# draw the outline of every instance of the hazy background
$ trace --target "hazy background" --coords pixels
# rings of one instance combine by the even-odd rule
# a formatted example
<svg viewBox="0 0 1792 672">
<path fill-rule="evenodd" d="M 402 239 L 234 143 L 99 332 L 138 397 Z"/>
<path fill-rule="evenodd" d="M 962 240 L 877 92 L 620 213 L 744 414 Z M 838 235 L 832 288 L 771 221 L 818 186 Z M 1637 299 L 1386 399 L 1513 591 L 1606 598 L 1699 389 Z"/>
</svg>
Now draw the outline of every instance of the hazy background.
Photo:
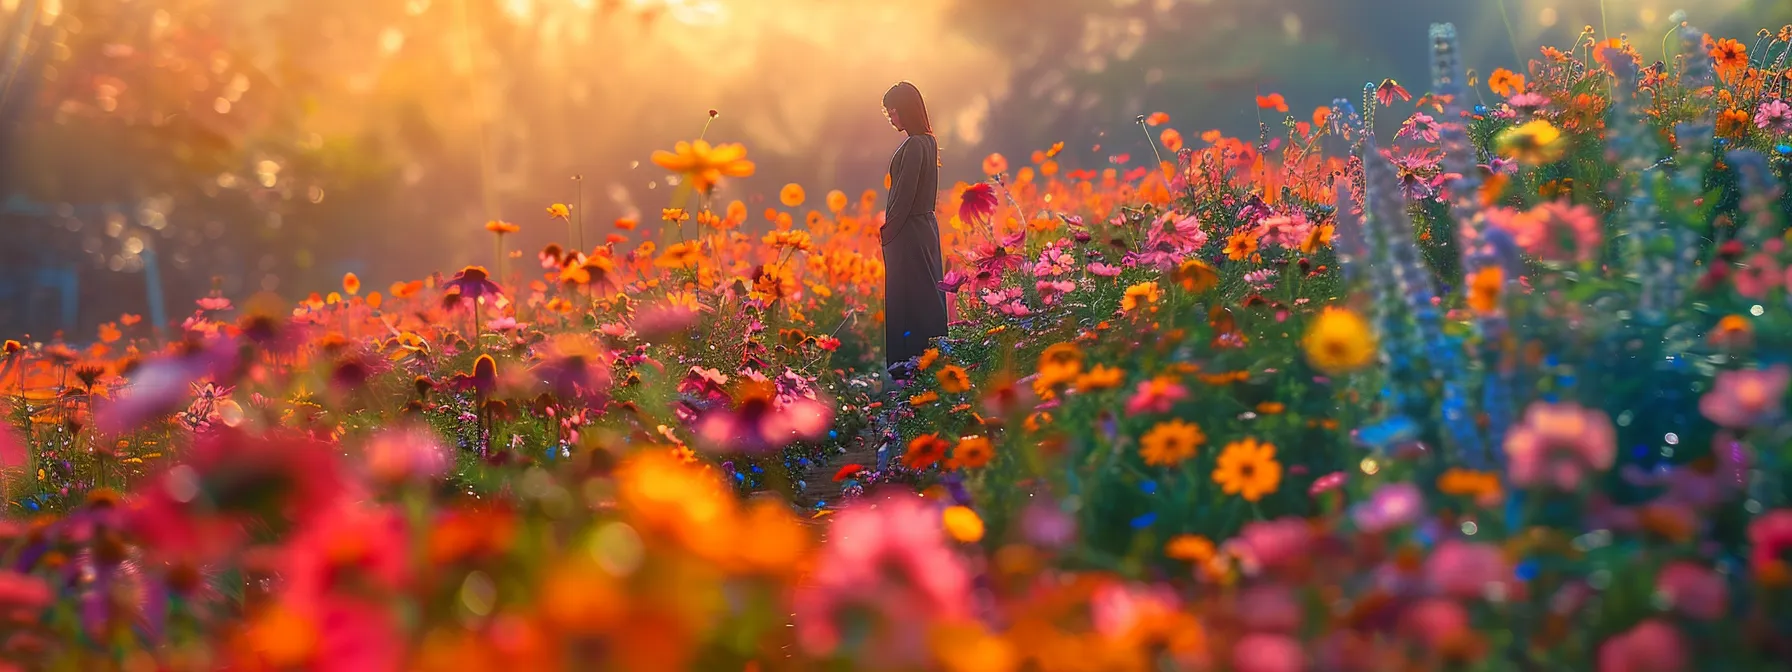
<svg viewBox="0 0 1792 672">
<path fill-rule="evenodd" d="M 582 174 L 587 228 L 599 239 L 615 218 L 663 207 L 671 191 L 648 155 L 699 134 L 708 109 L 721 110 L 708 138 L 746 143 L 759 174 L 728 184 L 722 197 L 752 200 L 794 180 L 818 199 L 827 190 L 878 187 L 898 138 L 879 114 L 881 93 L 899 78 L 917 82 L 932 107 L 948 180 L 978 178 L 981 157 L 997 150 L 1019 163 L 1034 150 L 1065 140 L 1065 166 L 1096 168 L 1125 153 L 1136 166 L 1151 153 L 1132 118 L 1161 110 L 1189 137 L 1210 128 L 1255 135 L 1255 93 L 1281 92 L 1299 116 L 1339 95 L 1356 97 L 1362 83 L 1395 76 L 1418 96 L 1428 87 L 1427 25 L 1454 21 L 1470 68 L 1514 67 L 1543 43 L 1567 46 L 1584 24 L 1630 32 L 1651 60 L 1676 4 L 1659 0 L 1458 0 L 400 0 L 0 0 L 0 230 L 0 333 L 46 337 L 63 328 L 77 341 L 123 311 L 152 316 L 157 295 L 169 319 L 180 319 L 215 280 L 233 297 L 266 288 L 291 297 L 334 287 L 343 272 L 356 271 L 371 288 L 468 263 L 490 263 L 489 218 L 522 224 L 512 247 L 531 251 L 565 233 L 543 214 L 546 204 L 575 201 Z M 1688 10 L 1695 25 L 1751 43 L 1755 29 L 1792 23 L 1792 0 L 1711 0 Z"/>
</svg>

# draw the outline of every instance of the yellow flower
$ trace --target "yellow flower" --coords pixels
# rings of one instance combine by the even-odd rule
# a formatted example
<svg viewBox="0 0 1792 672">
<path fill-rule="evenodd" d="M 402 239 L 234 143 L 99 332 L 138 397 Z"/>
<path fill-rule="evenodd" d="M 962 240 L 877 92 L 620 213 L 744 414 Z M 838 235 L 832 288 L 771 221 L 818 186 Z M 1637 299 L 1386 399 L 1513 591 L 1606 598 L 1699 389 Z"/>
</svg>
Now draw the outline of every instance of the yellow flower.
<svg viewBox="0 0 1792 672">
<path fill-rule="evenodd" d="M 1121 306 L 1122 312 L 1131 313 L 1141 307 L 1156 303 L 1162 296 L 1156 281 L 1146 281 L 1128 287 L 1122 299 Z"/>
<path fill-rule="evenodd" d="M 942 521 L 947 532 L 954 539 L 963 543 L 975 543 L 983 537 L 985 530 L 984 523 L 972 509 L 964 506 L 953 506 L 946 509 L 942 515 Z"/>
<path fill-rule="evenodd" d="M 1303 340 L 1303 345 L 1309 362 L 1318 369 L 1332 375 L 1341 374 L 1367 366 L 1376 356 L 1377 344 L 1367 321 L 1352 311 L 1336 307 L 1327 307 L 1313 322 Z"/>
<path fill-rule="evenodd" d="M 1212 478 L 1228 495 L 1239 495 L 1251 502 L 1259 501 L 1263 496 L 1275 492 L 1279 486 L 1283 468 L 1275 459 L 1275 446 L 1248 437 L 1239 441 L 1228 444 L 1220 456 Z"/>
<path fill-rule="evenodd" d="M 791 183 L 784 186 L 780 192 L 780 202 L 786 206 L 794 208 L 802 205 L 806 199 L 806 195 L 804 190 L 799 184 Z"/>
<path fill-rule="evenodd" d="M 724 177 L 747 177 L 753 175 L 755 167 L 753 162 L 746 160 L 747 149 L 741 144 L 724 144 L 713 147 L 703 139 L 688 143 L 682 141 L 675 144 L 674 152 L 656 151 L 651 158 L 655 164 L 668 170 L 686 175 L 693 187 L 702 192 L 709 192 Z"/>
<path fill-rule="evenodd" d="M 1140 439 L 1140 453 L 1147 465 L 1162 466 L 1173 466 L 1193 456 L 1197 448 L 1206 442 L 1206 437 L 1198 425 L 1178 420 L 1170 420 L 1156 425 Z"/>
<path fill-rule="evenodd" d="M 570 207 L 564 204 L 557 203 L 548 207 L 547 211 L 551 218 L 562 219 L 568 219 L 570 216 Z"/>
<path fill-rule="evenodd" d="M 1116 368 L 1098 364 L 1076 378 L 1074 384 L 1077 390 L 1084 393 L 1116 388 L 1122 384 L 1125 376 L 1124 371 Z"/>
<path fill-rule="evenodd" d="M 1219 278 L 1217 272 L 1209 265 L 1201 260 L 1192 258 L 1183 262 L 1178 269 L 1176 275 L 1177 279 L 1185 290 L 1194 294 L 1202 294 L 1217 286 Z"/>
<path fill-rule="evenodd" d="M 662 211 L 662 220 L 673 223 L 680 223 L 689 219 L 689 215 L 683 208 L 664 208 Z"/>
<path fill-rule="evenodd" d="M 935 374 L 942 391 L 955 394 L 968 391 L 971 386 L 967 373 L 963 368 L 955 365 L 947 365 Z"/>
<path fill-rule="evenodd" d="M 1166 544 L 1165 553 L 1167 557 L 1174 559 L 1197 564 L 1209 562 L 1215 557 L 1217 549 L 1212 541 L 1200 535 L 1185 534 L 1174 537 Z"/>
<path fill-rule="evenodd" d="M 1566 143 L 1560 130 L 1544 119 L 1534 119 L 1524 124 L 1502 131 L 1496 138 L 1498 150 L 1501 155 L 1527 164 L 1538 165 L 1551 163 L 1560 159 L 1566 151 Z"/>
</svg>

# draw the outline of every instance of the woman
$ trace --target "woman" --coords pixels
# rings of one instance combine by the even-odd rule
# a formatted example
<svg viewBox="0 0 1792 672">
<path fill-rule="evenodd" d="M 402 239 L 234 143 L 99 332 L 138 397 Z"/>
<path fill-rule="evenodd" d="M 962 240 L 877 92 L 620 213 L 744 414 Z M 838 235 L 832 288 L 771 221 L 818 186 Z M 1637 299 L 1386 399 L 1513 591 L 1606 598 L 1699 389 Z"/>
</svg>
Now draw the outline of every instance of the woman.
<svg viewBox="0 0 1792 672">
<path fill-rule="evenodd" d="M 879 232 L 886 271 L 886 358 L 891 376 L 900 381 L 915 373 L 911 360 L 930 347 L 930 339 L 947 335 L 947 299 L 939 284 L 943 279 L 943 261 L 935 209 L 938 186 L 938 148 L 920 91 L 906 80 L 892 87 L 883 98 L 884 112 L 892 126 L 908 136 L 896 152 L 890 167 L 890 185 L 884 225 Z"/>
</svg>

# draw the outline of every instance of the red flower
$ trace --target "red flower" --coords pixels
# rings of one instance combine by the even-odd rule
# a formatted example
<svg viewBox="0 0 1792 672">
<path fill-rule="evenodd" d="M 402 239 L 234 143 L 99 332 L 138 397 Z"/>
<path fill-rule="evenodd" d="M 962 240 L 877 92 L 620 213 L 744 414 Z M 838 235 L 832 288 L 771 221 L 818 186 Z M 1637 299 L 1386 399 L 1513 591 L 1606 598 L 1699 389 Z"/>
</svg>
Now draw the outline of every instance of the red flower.
<svg viewBox="0 0 1792 672">
<path fill-rule="evenodd" d="M 967 187 L 963 193 L 961 205 L 959 211 L 960 218 L 968 222 L 985 221 L 992 217 L 997 206 L 997 198 L 992 187 L 987 183 L 980 183 Z"/>
<path fill-rule="evenodd" d="M 852 476 L 865 470 L 865 466 L 855 463 L 851 463 L 843 466 L 837 471 L 832 480 L 835 482 L 843 481 Z"/>
<path fill-rule="evenodd" d="M 1377 99 L 1381 106 L 1386 107 L 1391 106 L 1396 95 L 1403 101 L 1411 100 L 1411 94 L 1394 80 L 1386 79 L 1377 87 L 1376 94 Z"/>
</svg>

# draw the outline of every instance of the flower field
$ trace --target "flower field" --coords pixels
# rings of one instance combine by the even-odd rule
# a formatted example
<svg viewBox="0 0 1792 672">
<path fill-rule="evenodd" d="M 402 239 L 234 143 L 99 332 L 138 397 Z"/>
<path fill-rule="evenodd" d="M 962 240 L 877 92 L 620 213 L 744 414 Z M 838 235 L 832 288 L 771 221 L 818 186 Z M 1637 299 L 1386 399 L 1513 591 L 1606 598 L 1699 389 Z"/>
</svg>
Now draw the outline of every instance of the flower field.
<svg viewBox="0 0 1792 672">
<path fill-rule="evenodd" d="M 1137 117 L 1156 156 L 1098 169 L 1058 164 L 1061 142 L 1023 157 L 988 156 L 982 182 L 952 186 L 939 199 L 954 324 L 906 384 L 885 377 L 882 358 L 881 193 L 782 189 L 762 212 L 714 197 L 716 185 L 754 173 L 748 147 L 701 138 L 650 157 L 682 185 L 658 221 L 604 221 L 557 203 L 531 221 L 486 223 L 494 247 L 486 263 L 378 288 L 354 276 L 297 302 L 268 295 L 199 297 L 178 325 L 123 315 L 91 338 L 5 343 L 0 379 L 11 415 L 0 438 L 0 670 L 394 669 L 895 670 L 1775 670 L 1792 654 L 1792 425 L 1784 412 L 1792 368 L 1792 63 L 1792 27 L 1738 41 L 1681 26 L 1667 36 L 1669 62 L 1645 63 L 1631 41 L 1585 32 L 1574 45 L 1540 48 L 1523 72 L 1476 73 L 1457 59 L 1454 27 L 1432 27 L 1433 81 L 1422 87 L 1384 81 L 1312 109 L 1264 94 L 1260 135 L 1236 139 L 1157 113 Z M 521 227 L 565 227 L 565 241 L 537 252 L 506 244 Z"/>
</svg>

